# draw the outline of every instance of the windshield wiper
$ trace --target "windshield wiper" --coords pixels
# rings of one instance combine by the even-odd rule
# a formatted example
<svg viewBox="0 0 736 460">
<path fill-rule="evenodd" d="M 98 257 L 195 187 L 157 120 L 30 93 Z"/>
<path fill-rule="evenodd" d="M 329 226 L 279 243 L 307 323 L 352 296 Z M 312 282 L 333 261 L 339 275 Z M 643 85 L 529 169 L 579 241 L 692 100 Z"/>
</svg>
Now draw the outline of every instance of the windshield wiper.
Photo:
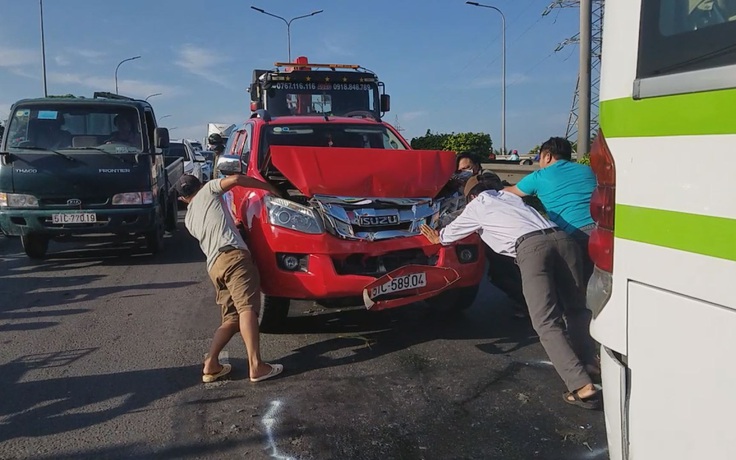
<svg viewBox="0 0 736 460">
<path fill-rule="evenodd" d="M 659 71 L 662 73 L 668 73 L 674 70 L 677 70 L 687 66 L 718 57 L 722 55 L 736 50 L 736 44 L 732 44 L 711 52 L 704 55 L 698 56 L 688 60 L 678 63 L 672 65 L 664 68 Z"/>
<path fill-rule="evenodd" d="M 77 147 L 79 148 L 74 148 L 71 150 L 93 150 L 101 152 L 106 154 L 124 163 L 129 164 L 135 164 L 135 162 L 131 162 L 126 160 L 122 157 L 100 148 L 96 147 Z"/>
<path fill-rule="evenodd" d="M 39 151 L 43 151 L 52 152 L 70 161 L 77 161 L 76 159 L 61 152 L 51 149 L 44 148 L 35 146 L 27 146 L 23 147 L 17 147 L 15 148 L 21 149 Z"/>
</svg>

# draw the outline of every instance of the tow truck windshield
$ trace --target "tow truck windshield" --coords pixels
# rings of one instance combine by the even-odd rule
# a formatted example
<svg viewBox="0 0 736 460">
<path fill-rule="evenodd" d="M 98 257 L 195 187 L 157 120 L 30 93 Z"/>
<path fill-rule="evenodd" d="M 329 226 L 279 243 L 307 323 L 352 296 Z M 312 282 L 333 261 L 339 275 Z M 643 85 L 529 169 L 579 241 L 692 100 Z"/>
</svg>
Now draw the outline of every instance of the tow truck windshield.
<svg viewBox="0 0 736 460">
<path fill-rule="evenodd" d="M 267 90 L 266 108 L 272 116 L 306 115 L 323 114 L 331 116 L 341 116 L 351 112 L 360 111 L 377 112 L 378 86 L 374 83 L 343 83 L 339 82 L 331 83 L 324 82 L 320 83 L 306 81 L 304 82 L 277 82 L 270 85 Z"/>
<path fill-rule="evenodd" d="M 8 125 L 8 151 L 33 150 L 84 150 L 95 151 L 92 147 L 114 153 L 136 153 L 142 151 L 142 140 L 140 118 L 135 109 L 122 106 L 117 107 L 88 105 L 44 104 L 34 104 L 18 107 L 12 115 Z"/>
</svg>

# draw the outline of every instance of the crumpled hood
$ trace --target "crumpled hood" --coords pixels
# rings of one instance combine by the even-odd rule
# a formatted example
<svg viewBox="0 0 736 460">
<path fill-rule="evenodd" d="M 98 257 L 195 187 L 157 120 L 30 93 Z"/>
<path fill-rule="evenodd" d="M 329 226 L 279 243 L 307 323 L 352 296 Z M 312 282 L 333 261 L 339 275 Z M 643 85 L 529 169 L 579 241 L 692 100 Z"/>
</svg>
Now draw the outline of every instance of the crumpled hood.
<svg viewBox="0 0 736 460">
<path fill-rule="evenodd" d="M 316 194 L 359 197 L 393 197 L 410 198 L 435 197 L 450 179 L 456 168 L 454 152 L 430 150 L 396 150 L 353 148 L 270 146 L 271 160 L 274 166 L 295 186 L 304 194 L 311 197 Z"/>
</svg>

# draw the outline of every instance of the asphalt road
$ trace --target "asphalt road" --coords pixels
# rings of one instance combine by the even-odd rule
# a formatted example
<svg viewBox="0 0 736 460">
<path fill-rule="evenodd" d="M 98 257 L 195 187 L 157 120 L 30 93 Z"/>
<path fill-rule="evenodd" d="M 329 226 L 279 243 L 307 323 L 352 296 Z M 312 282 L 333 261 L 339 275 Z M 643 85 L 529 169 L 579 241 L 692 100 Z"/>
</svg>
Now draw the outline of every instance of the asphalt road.
<svg viewBox="0 0 736 460">
<path fill-rule="evenodd" d="M 243 342 L 233 339 L 222 357 L 235 367 L 230 380 L 205 385 L 201 383 L 201 362 L 219 318 L 201 252 L 183 228 L 166 239 L 167 251 L 154 257 L 132 244 L 51 243 L 49 258 L 35 263 L 24 256 L 18 238 L 0 240 L 0 459 L 50 459 L 111 458 L 400 459 L 607 459 L 603 415 L 566 405 L 561 397 L 564 388 L 528 324 L 512 317 L 507 299 L 490 285 L 484 286 L 474 306 L 459 318 L 452 319 L 418 305 L 378 314 L 359 310 L 330 310 L 305 302 L 294 306 L 287 333 L 261 335 L 264 358 L 285 364 L 284 377 L 257 384 L 249 383 Z"/>
</svg>

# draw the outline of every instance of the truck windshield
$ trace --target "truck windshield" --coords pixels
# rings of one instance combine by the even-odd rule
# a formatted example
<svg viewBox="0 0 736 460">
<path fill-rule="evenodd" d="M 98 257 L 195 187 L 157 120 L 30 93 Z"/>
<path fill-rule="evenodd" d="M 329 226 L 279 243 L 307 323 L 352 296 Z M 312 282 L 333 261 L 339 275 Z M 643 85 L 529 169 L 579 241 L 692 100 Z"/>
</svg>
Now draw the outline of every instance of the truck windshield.
<svg viewBox="0 0 736 460">
<path fill-rule="evenodd" d="M 377 113 L 378 86 L 374 83 L 331 83 L 297 82 L 273 82 L 267 91 L 266 108 L 272 116 L 327 114 L 331 116 L 341 116 L 354 111 L 367 111 Z"/>
<path fill-rule="evenodd" d="M 103 149 L 115 153 L 140 152 L 142 148 L 140 117 L 134 108 L 122 106 L 83 104 L 58 104 L 48 103 L 17 106 L 11 116 L 8 126 L 7 147 L 9 151 L 19 151 L 25 148 L 53 150 L 63 150 L 86 149 L 93 153 L 91 147 Z"/>
<path fill-rule="evenodd" d="M 269 125 L 264 127 L 264 140 L 261 144 L 260 156 L 264 159 L 271 145 L 288 146 L 331 147 L 366 148 L 405 150 L 409 148 L 387 127 L 381 125 L 375 126 L 354 124 L 327 123 L 323 124 Z"/>
</svg>

